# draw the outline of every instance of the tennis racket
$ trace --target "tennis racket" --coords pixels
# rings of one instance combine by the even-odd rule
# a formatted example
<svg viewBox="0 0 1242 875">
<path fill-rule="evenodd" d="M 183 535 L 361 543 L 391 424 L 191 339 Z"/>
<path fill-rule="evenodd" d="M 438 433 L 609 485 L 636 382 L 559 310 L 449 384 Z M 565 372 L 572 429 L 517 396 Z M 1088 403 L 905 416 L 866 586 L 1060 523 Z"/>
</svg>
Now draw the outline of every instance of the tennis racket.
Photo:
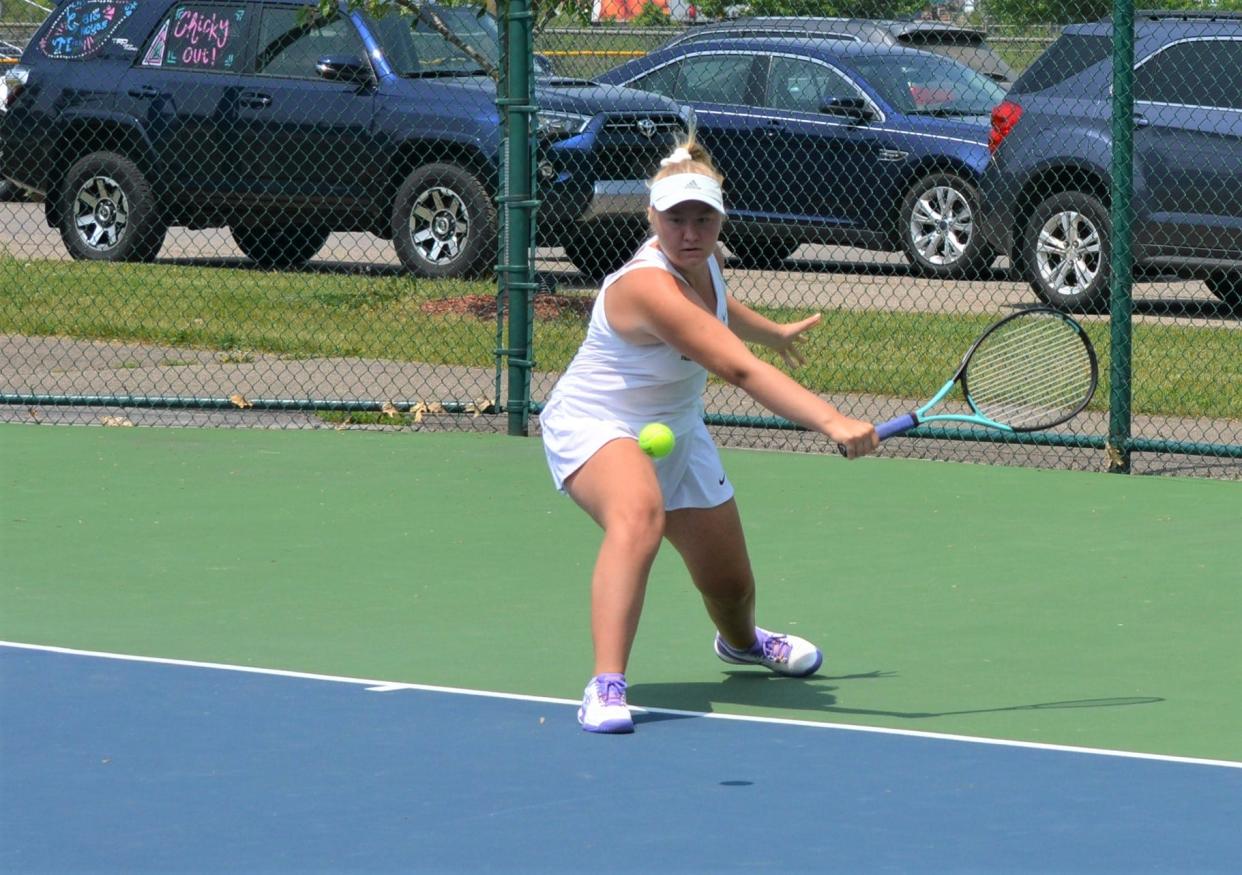
<svg viewBox="0 0 1242 875">
<path fill-rule="evenodd" d="M 955 373 L 932 398 L 916 410 L 874 426 L 880 440 L 899 435 L 926 422 L 943 421 L 963 422 L 1013 433 L 1043 430 L 1070 420 L 1087 406 L 1098 384 L 1098 359 L 1087 335 L 1077 321 L 1058 311 L 1041 306 L 1018 311 L 991 325 L 973 342 Z M 959 384 L 970 411 L 930 413 Z"/>
</svg>

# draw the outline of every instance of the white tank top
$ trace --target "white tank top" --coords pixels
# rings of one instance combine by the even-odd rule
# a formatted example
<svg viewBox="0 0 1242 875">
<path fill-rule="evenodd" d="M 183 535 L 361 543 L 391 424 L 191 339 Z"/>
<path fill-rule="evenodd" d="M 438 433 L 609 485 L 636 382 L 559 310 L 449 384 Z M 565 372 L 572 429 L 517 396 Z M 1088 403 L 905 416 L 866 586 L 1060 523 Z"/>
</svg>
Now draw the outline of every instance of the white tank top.
<svg viewBox="0 0 1242 875">
<path fill-rule="evenodd" d="M 675 433 L 683 433 L 703 418 L 703 396 L 708 371 L 663 342 L 639 346 L 619 336 L 607 321 L 605 301 L 609 287 L 625 274 L 638 268 L 661 268 L 685 283 L 685 279 L 656 245 L 655 237 L 647 241 L 627 264 L 605 278 L 595 301 L 584 342 L 549 397 L 548 406 L 571 416 L 625 421 L 637 428 L 651 421 L 665 422 Z M 707 260 L 716 298 L 716 317 L 727 326 L 727 303 L 724 279 L 714 254 Z"/>
</svg>

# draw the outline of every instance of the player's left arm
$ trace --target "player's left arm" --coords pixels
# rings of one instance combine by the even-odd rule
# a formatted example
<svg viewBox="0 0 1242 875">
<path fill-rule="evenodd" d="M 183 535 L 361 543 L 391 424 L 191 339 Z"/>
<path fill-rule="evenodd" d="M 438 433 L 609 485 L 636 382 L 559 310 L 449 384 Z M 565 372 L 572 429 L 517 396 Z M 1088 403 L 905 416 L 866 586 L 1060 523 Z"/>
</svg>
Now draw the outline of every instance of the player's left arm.
<svg viewBox="0 0 1242 875">
<path fill-rule="evenodd" d="M 798 346 L 804 339 L 805 333 L 821 321 L 821 314 L 817 313 L 805 319 L 790 323 L 778 323 L 765 317 L 732 297 L 727 296 L 727 310 L 730 329 L 742 340 L 767 346 L 779 354 L 788 366 L 792 368 L 805 364 L 805 358 Z"/>
</svg>

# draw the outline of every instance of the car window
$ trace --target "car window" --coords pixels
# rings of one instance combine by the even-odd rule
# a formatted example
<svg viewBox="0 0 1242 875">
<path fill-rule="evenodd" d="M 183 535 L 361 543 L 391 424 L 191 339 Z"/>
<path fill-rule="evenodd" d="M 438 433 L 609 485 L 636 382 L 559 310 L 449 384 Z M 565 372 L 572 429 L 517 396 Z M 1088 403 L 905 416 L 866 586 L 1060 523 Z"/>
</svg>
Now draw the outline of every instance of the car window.
<svg viewBox="0 0 1242 875">
<path fill-rule="evenodd" d="M 119 32 L 130 29 L 127 24 L 138 8 L 137 0 L 118 2 L 114 0 L 70 0 L 55 11 L 38 44 L 39 51 L 49 58 L 81 60 L 100 54 Z M 13 44 L 0 41 L 0 57 L 20 58 L 22 50 Z M 125 42 L 132 34 L 126 33 L 117 43 Z M 0 16 L 4 5 L 0 2 Z M 40 3 L 39 8 L 47 9 Z"/>
<path fill-rule="evenodd" d="M 737 54 L 721 55 L 702 55 L 688 58 L 682 63 L 677 82 L 672 96 L 677 100 L 709 103 L 746 104 L 752 61 L 750 57 Z"/>
<path fill-rule="evenodd" d="M 772 58 L 762 104 L 768 108 L 815 113 L 834 98 L 850 98 L 862 96 L 858 89 L 833 68 L 803 59 L 777 56 Z"/>
<path fill-rule="evenodd" d="M 1019 77 L 1013 88 L 1013 94 L 1038 92 L 1051 87 L 1087 69 L 1111 56 L 1111 38 L 1107 36 L 1075 34 L 1064 34 L 1057 40 Z"/>
<path fill-rule="evenodd" d="M 936 52 L 973 68 L 996 81 L 1004 83 L 1013 81 L 1016 77 L 1013 69 L 995 52 L 985 45 L 945 44 L 925 46 L 926 50 Z"/>
<path fill-rule="evenodd" d="M 330 55 L 365 57 L 365 49 L 352 24 L 335 13 L 328 17 L 316 16 L 310 17 L 299 7 L 270 6 L 263 9 L 260 22 L 258 46 L 255 63 L 255 72 L 264 75 L 313 79 L 318 78 L 316 64 L 320 58 Z"/>
<path fill-rule="evenodd" d="M 680 61 L 663 66 L 628 83 L 631 87 L 664 95 L 670 97 L 674 95 L 680 70 L 683 65 Z"/>
<path fill-rule="evenodd" d="M 445 38 L 426 22 L 406 14 L 390 14 L 368 20 L 368 26 L 379 41 L 389 62 L 400 76 L 410 77 L 449 75 L 469 75 L 482 72 L 478 62 Z M 437 7 L 433 10 L 454 35 L 491 63 L 499 63 L 499 46 L 495 20 L 489 15 L 481 15 L 472 7 Z"/>
<path fill-rule="evenodd" d="M 141 66 L 216 71 L 231 71 L 238 68 L 249 22 L 246 3 L 210 4 L 187 3 L 174 5 L 153 32 L 142 54 Z"/>
<path fill-rule="evenodd" d="M 888 103 L 901 112 L 909 114 L 952 116 L 986 115 L 1004 99 L 1005 90 L 995 81 L 964 65 L 938 55 L 913 53 L 906 54 L 876 55 L 857 58 L 854 65 L 867 83 Z"/>
<path fill-rule="evenodd" d="M 1158 52 L 1140 64 L 1135 73 L 1135 99 L 1150 102 L 1240 109 L 1242 105 L 1242 40 L 1196 40 L 1175 44 Z"/>
</svg>

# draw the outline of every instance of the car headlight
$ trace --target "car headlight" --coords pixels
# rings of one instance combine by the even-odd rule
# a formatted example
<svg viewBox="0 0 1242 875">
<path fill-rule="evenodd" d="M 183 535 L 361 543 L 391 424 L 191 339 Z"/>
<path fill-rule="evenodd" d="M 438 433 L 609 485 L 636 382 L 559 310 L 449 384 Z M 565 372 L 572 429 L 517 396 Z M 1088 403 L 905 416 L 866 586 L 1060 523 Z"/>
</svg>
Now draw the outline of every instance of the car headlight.
<svg viewBox="0 0 1242 875">
<path fill-rule="evenodd" d="M 19 65 L 6 70 L 0 80 L 0 112 L 6 111 L 9 105 L 16 99 L 17 95 L 28 82 L 29 68 Z"/>
<path fill-rule="evenodd" d="M 538 132 L 543 136 L 556 137 L 572 136 L 580 133 L 587 127 L 591 120 L 591 116 L 573 113 L 541 110 L 536 115 Z"/>
</svg>

